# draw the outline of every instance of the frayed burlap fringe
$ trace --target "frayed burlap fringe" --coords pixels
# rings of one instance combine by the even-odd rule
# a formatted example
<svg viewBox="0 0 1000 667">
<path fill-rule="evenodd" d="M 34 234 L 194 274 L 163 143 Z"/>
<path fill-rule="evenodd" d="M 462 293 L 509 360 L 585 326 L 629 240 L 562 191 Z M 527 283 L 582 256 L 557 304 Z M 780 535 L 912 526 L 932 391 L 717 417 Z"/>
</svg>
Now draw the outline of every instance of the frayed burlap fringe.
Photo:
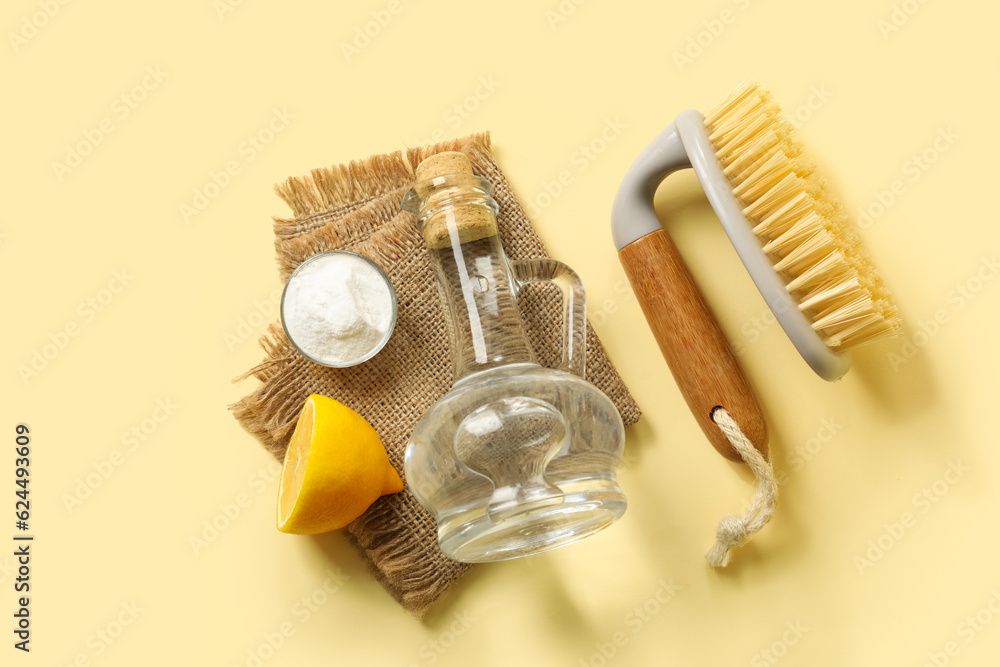
<svg viewBox="0 0 1000 667">
<path fill-rule="evenodd" d="M 286 182 L 275 186 L 276 191 L 292 210 L 295 217 L 307 219 L 315 215 L 329 212 L 330 210 L 375 198 L 407 181 L 412 180 L 413 168 L 403 160 L 399 152 L 391 154 L 373 156 L 363 161 L 353 161 L 347 165 L 343 165 L 314 169 L 309 176 L 288 178 Z"/>
<path fill-rule="evenodd" d="M 492 155 L 488 134 L 478 134 L 429 147 L 422 147 L 313 171 L 310 176 L 292 177 L 275 188 L 292 210 L 293 218 L 274 218 L 275 244 L 282 281 L 304 260 L 320 252 L 344 248 L 370 256 L 385 269 L 397 290 L 398 324 L 387 346 L 371 360 L 353 369 L 330 369 L 310 363 L 294 350 L 277 321 L 260 338 L 266 360 L 237 379 L 256 378 L 261 386 L 230 407 L 237 419 L 281 460 L 303 402 L 311 392 L 331 396 L 360 413 L 379 432 L 394 467 L 402 474 L 406 440 L 420 416 L 451 387 L 452 375 L 446 328 L 429 258 L 411 215 L 400 210 L 400 202 L 412 183 L 415 166 L 425 157 L 446 150 L 461 150 L 469 156 L 476 173 L 493 183 L 499 208 L 498 228 L 507 253 L 514 259 L 547 255 Z M 435 522 L 408 491 L 380 498 L 346 530 L 371 565 L 375 577 L 407 609 L 419 617 L 470 566 L 446 559 L 438 548 Z M 528 336 L 540 364 L 555 366 L 561 354 L 560 293 L 527 285 L 518 299 Z M 613 399 L 627 426 L 638 420 L 640 412 L 588 324 L 588 379 Z"/>
</svg>

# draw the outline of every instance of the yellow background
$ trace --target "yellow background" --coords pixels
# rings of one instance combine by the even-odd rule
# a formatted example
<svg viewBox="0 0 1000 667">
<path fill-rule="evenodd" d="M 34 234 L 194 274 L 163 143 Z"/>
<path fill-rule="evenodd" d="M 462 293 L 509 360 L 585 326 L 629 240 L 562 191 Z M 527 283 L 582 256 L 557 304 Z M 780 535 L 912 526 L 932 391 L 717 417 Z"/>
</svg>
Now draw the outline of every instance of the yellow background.
<svg viewBox="0 0 1000 667">
<path fill-rule="evenodd" d="M 995 432 L 999 280 L 993 280 L 1000 233 L 996 217 L 997 5 L 983 2 L 724 0 L 697 3 L 376 1 L 344 3 L 187 0 L 178 3 L 14 1 L 4 3 L 4 214 L 0 219 L 4 336 L 0 541 L 13 545 L 14 424 L 25 422 L 32 430 L 32 654 L 21 654 L 6 629 L 2 664 L 178 665 L 371 665 L 852 665 L 993 664 L 1000 650 L 1000 573 L 996 570 L 999 449 Z M 263 358 L 255 339 L 274 315 L 276 276 L 270 217 L 288 213 L 271 184 L 317 167 L 479 130 L 491 130 L 498 158 L 552 253 L 583 274 L 595 326 L 646 414 L 628 436 L 626 466 L 619 475 L 631 505 L 621 522 L 584 543 L 533 558 L 479 568 L 453 589 L 422 622 L 409 617 L 368 575 L 364 563 L 341 534 L 299 539 L 274 530 L 275 464 L 225 409 L 254 385 L 229 381 Z M 688 173 L 672 178 L 656 199 L 757 387 L 769 417 L 776 466 L 785 477 L 774 521 L 721 572 L 704 562 L 717 519 L 746 505 L 753 479 L 710 448 L 681 399 L 624 278 L 609 237 L 609 207 L 622 174 L 645 145 L 684 108 L 708 109 L 751 73 L 773 90 L 852 211 L 874 211 L 862 234 L 908 320 L 905 338 L 857 351 L 853 371 L 833 385 L 814 377 L 772 320 Z M 15 603 L 11 550 L 0 556 L 0 606 L 8 628 Z M 101 140 L 68 172 L 54 165 L 90 137 Z M 226 527 L 198 549 L 190 542 L 213 521 Z M 213 195 L 195 216 L 181 213 L 197 192 Z M 35 376 L 22 373 L 42 351 L 50 353 Z M 572 178 L 555 197 L 553 183 L 565 169 Z M 272 140 L 251 150 L 250 135 Z"/>
</svg>

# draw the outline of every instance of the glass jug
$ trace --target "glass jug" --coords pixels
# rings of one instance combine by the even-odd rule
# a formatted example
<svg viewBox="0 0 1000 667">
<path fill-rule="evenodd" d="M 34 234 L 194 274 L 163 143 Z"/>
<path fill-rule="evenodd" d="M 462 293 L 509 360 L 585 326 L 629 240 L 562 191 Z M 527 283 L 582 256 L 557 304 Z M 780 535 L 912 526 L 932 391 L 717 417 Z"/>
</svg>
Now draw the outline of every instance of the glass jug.
<svg viewBox="0 0 1000 667">
<path fill-rule="evenodd" d="M 625 438 L 621 417 L 609 398 L 584 379 L 586 322 L 584 287 L 570 267 L 550 259 L 508 260 L 498 239 L 491 183 L 473 175 L 470 161 L 460 152 L 433 155 L 418 166 L 416 184 L 403 200 L 403 208 L 417 214 L 417 225 L 428 245 L 446 318 L 455 378 L 454 387 L 423 416 L 410 437 L 405 458 L 406 480 L 414 496 L 436 518 L 440 548 L 450 558 L 465 562 L 488 562 L 525 556 L 569 544 L 607 527 L 624 513 L 627 503 L 615 477 Z M 562 288 L 564 329 L 562 361 L 558 369 L 543 368 L 535 360 L 524 332 L 516 301 L 519 285 L 537 281 L 552 281 Z"/>
</svg>

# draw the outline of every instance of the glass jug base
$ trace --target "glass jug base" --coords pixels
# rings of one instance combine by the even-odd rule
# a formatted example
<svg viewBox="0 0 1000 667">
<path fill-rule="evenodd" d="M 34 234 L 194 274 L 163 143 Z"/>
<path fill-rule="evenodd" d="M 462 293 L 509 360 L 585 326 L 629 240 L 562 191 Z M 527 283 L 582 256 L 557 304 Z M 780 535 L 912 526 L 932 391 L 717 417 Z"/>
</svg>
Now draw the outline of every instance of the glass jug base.
<svg viewBox="0 0 1000 667">
<path fill-rule="evenodd" d="M 564 501 L 560 504 L 543 508 L 539 511 L 520 514 L 496 523 L 482 510 L 475 512 L 457 512 L 451 518 L 440 522 L 439 539 L 440 548 L 446 556 L 458 561 L 471 563 L 501 561 L 535 554 L 561 547 L 588 537 L 610 525 L 624 514 L 627 504 L 626 499 L 615 479 L 598 480 L 590 479 L 583 484 L 586 488 L 571 490 L 564 486 Z"/>
</svg>

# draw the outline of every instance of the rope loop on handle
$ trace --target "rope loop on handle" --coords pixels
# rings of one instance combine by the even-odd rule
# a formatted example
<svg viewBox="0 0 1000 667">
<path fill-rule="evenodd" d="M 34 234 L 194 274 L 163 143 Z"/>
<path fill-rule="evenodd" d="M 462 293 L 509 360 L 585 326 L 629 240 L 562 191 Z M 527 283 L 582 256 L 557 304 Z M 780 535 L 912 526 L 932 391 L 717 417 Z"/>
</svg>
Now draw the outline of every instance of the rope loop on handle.
<svg viewBox="0 0 1000 667">
<path fill-rule="evenodd" d="M 727 515 L 721 519 L 716 531 L 716 542 L 705 556 L 712 567 L 724 567 L 729 563 L 732 550 L 746 543 L 770 521 L 778 495 L 777 484 L 770 461 L 762 455 L 746 437 L 730 414 L 722 407 L 716 407 L 712 413 L 712 419 L 754 473 L 758 483 L 752 504 L 743 516 Z"/>
</svg>

